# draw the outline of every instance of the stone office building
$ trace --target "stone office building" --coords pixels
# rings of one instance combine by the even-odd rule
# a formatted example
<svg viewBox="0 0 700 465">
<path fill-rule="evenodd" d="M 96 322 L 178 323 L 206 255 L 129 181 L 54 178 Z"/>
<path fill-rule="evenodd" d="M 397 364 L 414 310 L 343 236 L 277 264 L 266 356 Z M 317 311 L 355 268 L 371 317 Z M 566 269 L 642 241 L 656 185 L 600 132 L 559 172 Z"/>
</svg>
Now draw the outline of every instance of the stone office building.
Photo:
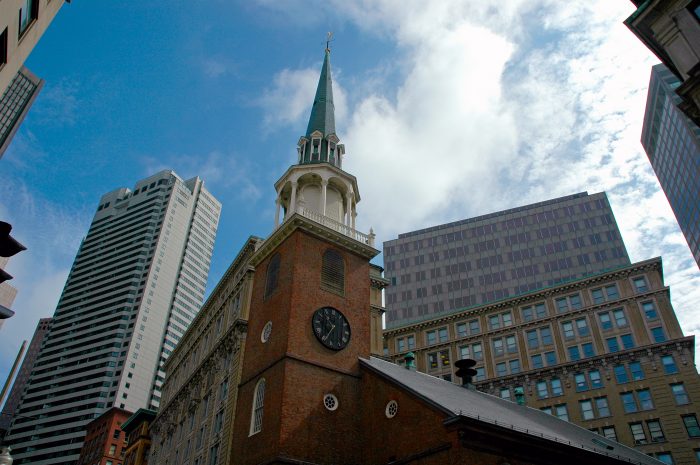
<svg viewBox="0 0 700 465">
<path fill-rule="evenodd" d="M 654 456 L 666 463 L 697 463 L 700 459 L 700 428 L 698 421 L 700 402 L 700 380 L 694 364 L 694 337 L 684 337 L 670 302 L 670 289 L 664 284 L 661 258 L 656 258 L 502 301 L 474 307 L 419 323 L 389 330 L 385 334 L 390 359 L 401 365 L 408 351 L 414 353 L 417 370 L 455 382 L 454 361 L 464 358 L 477 359 L 477 389 L 514 401 L 516 390 L 524 390 L 526 404 Z"/>
<path fill-rule="evenodd" d="M 588 195 L 586 192 L 401 234 L 398 238 L 384 243 L 384 261 L 387 278 L 392 282 L 386 293 L 386 327 L 391 328 L 435 317 L 461 308 L 506 298 L 631 263 L 605 192 Z"/>
</svg>

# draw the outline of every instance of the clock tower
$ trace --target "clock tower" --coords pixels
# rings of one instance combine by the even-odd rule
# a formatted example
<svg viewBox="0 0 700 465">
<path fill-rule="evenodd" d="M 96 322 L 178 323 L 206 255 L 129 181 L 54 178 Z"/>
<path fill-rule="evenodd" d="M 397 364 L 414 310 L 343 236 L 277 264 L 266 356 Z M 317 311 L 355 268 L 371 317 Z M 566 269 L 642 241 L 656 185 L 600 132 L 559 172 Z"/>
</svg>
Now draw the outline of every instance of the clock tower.
<svg viewBox="0 0 700 465">
<path fill-rule="evenodd" d="M 250 261 L 255 271 L 241 379 L 238 392 L 233 442 L 233 464 L 354 464 L 362 462 L 362 450 L 348 445 L 358 443 L 361 437 L 361 387 L 359 358 L 368 358 L 372 351 L 373 333 L 381 329 L 373 319 L 370 298 L 370 260 L 379 253 L 374 247 L 374 236 L 355 230 L 356 206 L 360 199 L 356 178 L 342 169 L 345 150 L 336 134 L 329 51 L 327 47 L 306 133 L 298 141 L 298 159 L 275 184 L 276 200 L 275 228 Z"/>
</svg>

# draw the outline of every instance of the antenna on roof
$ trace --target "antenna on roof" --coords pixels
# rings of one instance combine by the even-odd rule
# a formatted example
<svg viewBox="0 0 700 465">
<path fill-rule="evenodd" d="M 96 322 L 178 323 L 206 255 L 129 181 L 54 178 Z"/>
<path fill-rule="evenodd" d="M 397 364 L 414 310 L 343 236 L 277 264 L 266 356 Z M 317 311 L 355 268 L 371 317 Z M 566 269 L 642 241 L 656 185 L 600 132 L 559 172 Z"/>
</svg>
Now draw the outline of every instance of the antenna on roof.
<svg viewBox="0 0 700 465">
<path fill-rule="evenodd" d="M 333 36 L 333 32 L 329 32 L 331 31 L 327 32 L 326 47 L 326 51 L 330 52 L 330 42 L 334 41 Z"/>
</svg>

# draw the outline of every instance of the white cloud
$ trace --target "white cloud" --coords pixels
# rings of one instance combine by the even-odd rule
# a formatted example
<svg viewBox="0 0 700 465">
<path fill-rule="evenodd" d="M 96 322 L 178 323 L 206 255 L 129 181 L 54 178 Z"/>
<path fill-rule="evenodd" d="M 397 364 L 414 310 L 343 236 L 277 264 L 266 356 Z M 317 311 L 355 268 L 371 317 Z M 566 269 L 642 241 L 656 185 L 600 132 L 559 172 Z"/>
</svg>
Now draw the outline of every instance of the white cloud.
<svg viewBox="0 0 700 465">
<path fill-rule="evenodd" d="M 656 59 L 621 22 L 634 10 L 630 3 L 601 0 L 573 4 L 551 0 L 466 2 L 460 1 L 361 0 L 353 2 L 335 0 L 313 3 L 319 23 L 336 14 L 366 32 L 391 39 L 397 46 L 398 56 L 393 57 L 399 77 L 397 83 L 380 82 L 384 78 L 396 76 L 385 72 L 386 58 L 379 65 L 373 92 L 364 86 L 347 97 L 352 102 L 347 125 L 337 127 L 348 151 L 345 169 L 357 176 L 363 198 L 357 224 L 366 230 L 372 225 L 381 240 L 391 239 L 401 232 L 586 190 L 590 192 L 607 191 L 631 257 L 634 262 L 662 254 L 667 283 L 671 284 L 674 305 L 685 331 L 700 329 L 700 311 L 695 304 L 700 298 L 700 275 L 639 143 L 650 68 Z M 271 116 L 268 122 L 296 123 L 308 112 L 309 90 L 303 95 L 281 91 L 275 98 L 293 97 L 285 117 Z M 299 2 L 258 1 L 268 8 L 294 16 Z M 309 82 L 317 70 L 301 70 Z M 294 73 L 285 69 L 283 77 Z"/>
</svg>

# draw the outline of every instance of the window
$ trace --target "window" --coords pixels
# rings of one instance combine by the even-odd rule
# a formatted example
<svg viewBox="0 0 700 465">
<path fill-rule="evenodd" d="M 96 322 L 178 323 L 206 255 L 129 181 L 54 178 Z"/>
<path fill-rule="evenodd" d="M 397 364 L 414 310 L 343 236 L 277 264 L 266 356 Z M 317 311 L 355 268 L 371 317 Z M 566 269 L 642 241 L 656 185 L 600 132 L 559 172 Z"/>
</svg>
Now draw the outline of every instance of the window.
<svg viewBox="0 0 700 465">
<path fill-rule="evenodd" d="M 536 385 L 538 398 L 545 398 L 549 397 L 549 393 L 548 386 L 546 381 L 538 381 Z"/>
<path fill-rule="evenodd" d="M 593 357 L 595 356 L 595 352 L 594 347 L 592 343 L 585 343 L 581 346 L 582 348 L 584 357 L 586 358 Z"/>
<path fill-rule="evenodd" d="M 610 353 L 619 351 L 619 346 L 617 337 L 614 337 L 606 339 L 607 346 Z"/>
<path fill-rule="evenodd" d="M 444 349 L 446 350 L 441 350 L 439 354 L 441 366 L 443 367 L 451 365 L 450 364 L 450 360 L 449 349 Z"/>
<path fill-rule="evenodd" d="M 528 322 L 534 319 L 538 319 L 546 317 L 547 313 L 546 308 L 544 303 L 538 303 L 531 306 L 523 307 L 521 310 L 523 321 Z"/>
<path fill-rule="evenodd" d="M 502 399 L 509 400 L 511 399 L 511 392 L 509 388 L 504 388 L 500 389 L 500 396 Z"/>
<path fill-rule="evenodd" d="M 426 341 L 427 345 L 432 345 L 436 343 L 437 341 L 437 333 L 435 330 L 431 330 L 426 332 Z"/>
<path fill-rule="evenodd" d="M 628 324 L 627 320 L 625 316 L 624 310 L 620 309 L 617 309 L 612 311 L 615 320 L 615 324 L 618 328 L 622 328 L 628 326 Z"/>
<path fill-rule="evenodd" d="M 580 354 L 579 347 L 577 346 L 570 346 L 572 347 L 568 347 L 569 357 L 570 361 L 576 361 L 581 359 Z"/>
<path fill-rule="evenodd" d="M 653 341 L 657 343 L 663 342 L 666 341 L 666 337 L 664 331 L 662 327 L 654 327 L 656 328 L 651 328 L 651 332 Z"/>
<path fill-rule="evenodd" d="M 590 400 L 583 400 L 579 402 L 583 421 L 584 420 L 590 420 L 595 418 L 595 413 L 594 415 L 592 403 Z"/>
<path fill-rule="evenodd" d="M 538 329 L 527 331 L 526 335 L 528 342 L 528 347 L 531 349 L 538 348 L 540 344 L 545 345 L 551 345 L 553 341 L 550 327 L 543 327 Z"/>
<path fill-rule="evenodd" d="M 642 309 L 644 313 L 647 320 L 654 320 L 658 318 L 658 315 L 654 302 L 650 301 L 646 302 L 642 302 Z"/>
<path fill-rule="evenodd" d="M 588 382 L 584 373 L 578 373 L 574 375 L 574 378 L 576 386 L 576 391 L 579 392 L 587 391 L 589 389 L 588 384 Z"/>
<path fill-rule="evenodd" d="M 592 389 L 596 389 L 602 387 L 603 385 L 601 376 L 599 371 L 597 370 L 593 370 L 589 371 L 589 377 Z"/>
<path fill-rule="evenodd" d="M 594 303 L 597 304 L 616 299 L 619 297 L 619 293 L 615 284 L 613 284 L 600 288 L 591 290 L 591 295 Z"/>
<path fill-rule="evenodd" d="M 505 362 L 501 362 L 496 364 L 496 375 L 500 377 L 501 376 L 505 376 L 507 373 L 507 369 L 506 364 Z"/>
<path fill-rule="evenodd" d="M 545 352 L 545 359 L 547 366 L 557 365 L 556 353 L 553 351 L 549 351 L 551 352 Z"/>
<path fill-rule="evenodd" d="M 563 390 L 561 380 L 555 378 L 551 380 L 551 390 L 552 396 L 556 396 L 563 395 Z"/>
<path fill-rule="evenodd" d="M 617 437 L 616 432 L 614 426 L 605 426 L 601 428 L 601 434 L 606 438 L 610 440 L 617 441 Z"/>
<path fill-rule="evenodd" d="M 536 355 L 531 356 L 531 363 L 532 367 L 536 369 L 543 368 L 544 364 L 543 363 L 542 355 L 538 354 Z"/>
<path fill-rule="evenodd" d="M 590 333 L 589 327 L 588 327 L 586 318 L 582 318 L 575 320 L 576 326 L 576 328 L 579 336 L 582 337 L 588 336 Z"/>
<path fill-rule="evenodd" d="M 218 443 L 216 444 L 210 448 L 209 456 L 209 460 L 208 464 L 211 465 L 216 465 L 218 462 L 218 453 L 219 445 Z"/>
<path fill-rule="evenodd" d="M 612 329 L 612 321 L 611 321 L 609 312 L 603 312 L 598 314 L 600 322 L 601 328 L 603 331 Z"/>
<path fill-rule="evenodd" d="M 646 422 L 649 433 L 650 438 L 652 442 L 661 442 L 665 441 L 665 436 L 661 427 L 661 422 L 657 419 L 653 420 L 649 420 Z"/>
<path fill-rule="evenodd" d="M 438 336 L 439 342 L 447 342 L 449 338 L 448 335 L 448 331 L 446 327 L 444 328 L 442 328 L 438 329 Z"/>
<path fill-rule="evenodd" d="M 456 332 L 458 337 L 465 337 L 468 335 L 467 324 L 463 322 L 461 323 L 457 323 L 456 326 Z"/>
<path fill-rule="evenodd" d="M 24 0 L 22 6 L 19 11 L 19 36 L 20 38 L 33 22 L 35 20 L 38 18 L 39 6 L 39 0 Z"/>
<path fill-rule="evenodd" d="M 647 440 L 645 432 L 642 423 L 631 423 L 629 424 L 635 445 L 643 444 L 647 444 Z"/>
<path fill-rule="evenodd" d="M 514 359 L 509 361 L 509 366 L 511 375 L 512 374 L 516 374 L 520 372 L 521 370 L 520 366 L 520 362 L 518 359 Z"/>
<path fill-rule="evenodd" d="M 678 369 L 676 365 L 672 355 L 667 355 L 661 357 L 662 364 L 664 368 L 664 370 L 666 374 L 670 374 L 677 373 Z"/>
<path fill-rule="evenodd" d="M 611 416 L 610 410 L 607 399 L 607 397 L 599 397 L 594 399 L 597 412 L 599 418 Z"/>
<path fill-rule="evenodd" d="M 512 315 L 509 311 L 501 314 L 489 316 L 489 329 L 498 329 L 502 327 L 512 326 Z"/>
<path fill-rule="evenodd" d="M 427 354 L 428 360 L 428 365 L 431 370 L 433 370 L 437 369 L 439 365 L 438 362 L 438 356 L 437 352 L 432 352 L 434 353 L 429 353 Z"/>
<path fill-rule="evenodd" d="M 660 452 L 655 454 L 655 457 L 660 461 L 666 464 L 668 464 L 672 465 L 675 463 L 670 452 Z"/>
<path fill-rule="evenodd" d="M 617 383 L 620 384 L 626 383 L 630 380 L 628 376 L 627 371 L 624 365 L 617 365 L 615 366 L 614 367 L 614 373 L 616 380 Z"/>
<path fill-rule="evenodd" d="M 629 366 L 633 381 L 634 380 L 643 380 L 644 378 L 644 373 L 640 362 L 634 361 L 629 363 Z"/>
<path fill-rule="evenodd" d="M 568 322 L 562 322 L 562 329 L 564 334 L 564 338 L 567 339 L 572 339 L 576 336 L 575 335 L 573 327 L 573 323 L 570 321 L 566 321 Z"/>
<path fill-rule="evenodd" d="M 396 341 L 397 348 L 397 352 L 403 352 L 405 349 L 405 342 L 404 338 L 398 338 Z"/>
<path fill-rule="evenodd" d="M 250 431 L 249 436 L 256 434 L 262 430 L 263 410 L 264 405 L 265 383 L 265 379 L 261 378 L 256 385 L 254 393 L 254 399 L 252 405 L 252 410 Z"/>
<path fill-rule="evenodd" d="M 223 424 L 223 417 L 224 411 L 222 408 L 216 415 L 214 421 L 213 433 L 216 434 L 220 432 L 222 428 Z"/>
<path fill-rule="evenodd" d="M 479 360 L 483 359 L 483 355 L 481 343 L 475 343 L 470 346 L 468 345 L 462 346 L 459 348 L 460 352 L 460 359 L 470 358 L 475 360 Z"/>
<path fill-rule="evenodd" d="M 642 293 L 647 291 L 648 289 L 647 283 L 645 278 L 643 277 L 637 277 L 632 280 L 634 285 L 635 291 L 638 293 Z"/>
<path fill-rule="evenodd" d="M 644 389 L 636 391 L 637 397 L 639 401 L 640 410 L 652 410 L 654 407 L 651 395 L 649 389 Z"/>
<path fill-rule="evenodd" d="M 689 398 L 686 391 L 683 383 L 676 383 L 670 385 L 675 401 L 677 405 L 685 405 L 689 403 Z"/>
<path fill-rule="evenodd" d="M 266 299 L 272 295 L 276 289 L 278 284 L 279 273 L 280 263 L 280 254 L 278 253 L 273 256 L 268 264 L 266 275 L 266 282 L 264 298 Z"/>
<path fill-rule="evenodd" d="M 120 430 L 116 429 L 113 433 L 113 439 L 119 439 L 121 432 Z"/>
<path fill-rule="evenodd" d="M 344 261 L 340 253 L 332 249 L 329 249 L 324 253 L 322 261 L 321 278 L 321 287 L 332 292 L 342 295 L 344 294 Z"/>
<path fill-rule="evenodd" d="M 479 320 L 474 319 L 476 320 L 472 320 L 469 322 L 470 334 L 474 335 L 480 333 L 480 325 Z"/>
<path fill-rule="evenodd" d="M 477 373 L 474 379 L 476 381 L 481 381 L 485 379 L 485 371 L 484 367 L 475 367 Z"/>
<path fill-rule="evenodd" d="M 489 328 L 492 329 L 497 329 L 501 327 L 500 319 L 498 315 L 493 315 L 489 317 Z"/>
<path fill-rule="evenodd" d="M 566 405 L 567 404 L 560 404 L 554 406 L 554 415 L 558 417 L 558 418 L 562 420 L 569 421 L 568 412 Z"/>
<path fill-rule="evenodd" d="M 626 349 L 631 349 L 635 347 L 634 339 L 633 338 L 632 334 L 624 334 L 619 336 L 622 343 L 623 348 Z"/>
<path fill-rule="evenodd" d="M 494 354 L 495 356 L 499 356 L 504 354 L 503 342 L 503 338 L 498 338 L 493 340 L 493 344 Z"/>
<path fill-rule="evenodd" d="M 114 456 L 115 455 L 117 446 L 115 444 L 111 444 L 109 450 L 108 455 Z"/>
<path fill-rule="evenodd" d="M 415 348 L 415 338 L 413 335 L 409 335 L 406 339 L 407 341 L 407 345 L 409 350 L 411 350 Z"/>
<path fill-rule="evenodd" d="M 580 309 L 582 306 L 580 296 L 579 294 L 574 294 L 572 295 L 555 299 L 555 304 L 559 313 L 563 313 L 572 310 Z"/>
<path fill-rule="evenodd" d="M 623 406 L 625 413 L 633 413 L 638 411 L 638 407 L 633 393 L 632 392 L 620 393 Z"/>
<path fill-rule="evenodd" d="M 698 422 L 697 418 L 695 414 L 685 415 L 682 418 L 689 437 L 694 438 L 700 437 L 700 426 Z"/>
</svg>

